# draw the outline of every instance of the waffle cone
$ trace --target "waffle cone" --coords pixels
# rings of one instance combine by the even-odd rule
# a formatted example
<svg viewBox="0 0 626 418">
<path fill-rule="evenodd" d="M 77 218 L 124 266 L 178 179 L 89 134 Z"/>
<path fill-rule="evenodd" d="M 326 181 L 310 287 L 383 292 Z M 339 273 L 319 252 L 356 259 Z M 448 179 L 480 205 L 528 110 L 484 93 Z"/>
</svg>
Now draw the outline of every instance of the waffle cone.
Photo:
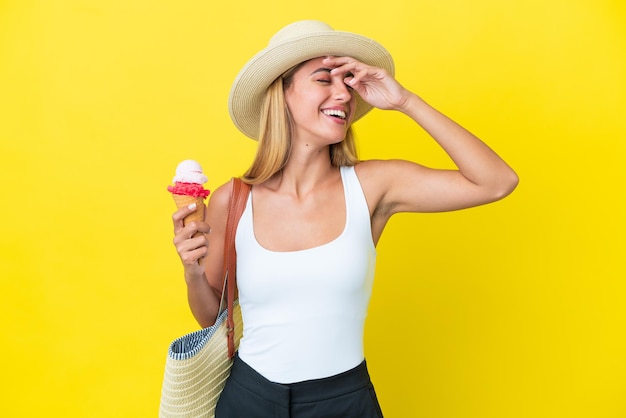
<svg viewBox="0 0 626 418">
<path fill-rule="evenodd" d="M 183 224 L 186 225 L 193 221 L 204 221 L 204 198 L 184 195 L 171 194 L 176 204 L 178 209 L 188 206 L 192 203 L 196 203 L 198 209 L 183 219 Z"/>
</svg>

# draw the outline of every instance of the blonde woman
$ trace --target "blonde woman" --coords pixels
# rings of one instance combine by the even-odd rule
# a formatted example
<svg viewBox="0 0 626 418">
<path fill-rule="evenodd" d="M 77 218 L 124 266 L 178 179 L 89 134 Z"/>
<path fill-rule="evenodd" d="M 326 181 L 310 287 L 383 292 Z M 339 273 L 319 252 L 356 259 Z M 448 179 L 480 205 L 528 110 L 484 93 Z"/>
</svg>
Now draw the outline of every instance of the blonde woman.
<svg viewBox="0 0 626 418">
<path fill-rule="evenodd" d="M 457 210 L 496 201 L 511 193 L 519 181 L 514 171 L 482 141 L 394 80 L 394 62 L 386 49 L 371 39 L 352 33 L 336 31 L 319 21 L 299 21 L 280 30 L 263 49 L 244 66 L 232 86 L 229 103 L 230 116 L 239 130 L 259 142 L 257 155 L 242 179 L 253 187 L 238 227 L 236 241 L 239 300 L 244 321 L 244 334 L 229 378 L 216 408 L 216 417 L 306 417 L 379 417 L 383 416 L 367 371 L 363 349 L 363 328 L 373 282 L 377 243 L 390 217 L 399 212 L 431 212 Z M 176 248 L 183 263 L 191 311 L 202 326 L 212 325 L 217 315 L 221 287 L 225 222 L 231 185 L 227 184 L 215 190 L 207 206 L 205 221 L 183 226 L 182 219 L 196 208 L 183 208 L 173 215 Z M 455 170 L 431 169 L 409 160 L 358 160 L 351 125 L 373 108 L 400 111 L 428 132 L 457 165 Z M 379 140 L 394 141 L 391 136 Z M 197 231 L 204 233 L 191 239 Z"/>
</svg>

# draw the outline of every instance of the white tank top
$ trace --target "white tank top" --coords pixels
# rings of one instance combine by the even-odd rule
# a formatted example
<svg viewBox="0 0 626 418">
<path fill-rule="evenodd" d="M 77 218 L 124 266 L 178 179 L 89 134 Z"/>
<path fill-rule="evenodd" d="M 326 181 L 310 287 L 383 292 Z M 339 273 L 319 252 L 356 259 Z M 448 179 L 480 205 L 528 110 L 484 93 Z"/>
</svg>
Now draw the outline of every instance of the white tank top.
<svg viewBox="0 0 626 418">
<path fill-rule="evenodd" d="M 369 210 L 354 167 L 340 167 L 346 203 L 346 222 L 343 232 L 331 242 L 306 250 L 287 252 L 277 252 L 264 249 L 254 236 L 252 198 L 251 194 L 236 232 L 237 279 L 244 326 L 243 336 L 239 349 L 240 358 L 268 380 L 279 383 L 292 383 L 335 375 L 356 367 L 363 361 L 363 329 L 373 283 L 376 253 L 372 238 Z"/>
</svg>

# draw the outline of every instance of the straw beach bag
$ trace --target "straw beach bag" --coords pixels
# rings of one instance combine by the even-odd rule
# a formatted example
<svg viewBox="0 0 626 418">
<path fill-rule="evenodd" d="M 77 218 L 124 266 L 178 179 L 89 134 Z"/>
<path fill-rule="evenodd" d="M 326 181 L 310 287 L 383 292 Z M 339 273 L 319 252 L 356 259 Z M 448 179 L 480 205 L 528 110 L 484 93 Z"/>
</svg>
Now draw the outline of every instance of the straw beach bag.
<svg viewBox="0 0 626 418">
<path fill-rule="evenodd" d="M 237 224 L 245 206 L 250 187 L 238 178 L 234 178 L 227 219 L 224 252 L 224 281 L 220 306 L 221 311 L 225 295 L 227 299 L 227 309 L 220 312 L 214 325 L 177 338 L 170 345 L 166 361 L 159 413 L 159 418 L 181 418 L 214 417 L 216 404 L 230 372 L 233 357 L 242 336 L 243 327 L 240 307 L 235 299 L 236 287 L 236 257 L 234 239 Z"/>
</svg>

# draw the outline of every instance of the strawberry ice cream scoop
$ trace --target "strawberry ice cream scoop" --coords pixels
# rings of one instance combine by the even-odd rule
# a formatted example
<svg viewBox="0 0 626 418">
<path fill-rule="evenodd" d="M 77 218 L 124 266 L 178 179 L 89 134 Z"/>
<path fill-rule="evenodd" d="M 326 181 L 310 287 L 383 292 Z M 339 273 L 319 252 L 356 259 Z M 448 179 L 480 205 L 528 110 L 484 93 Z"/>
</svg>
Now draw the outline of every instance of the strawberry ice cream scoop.
<svg viewBox="0 0 626 418">
<path fill-rule="evenodd" d="M 185 160 L 180 162 L 176 168 L 176 173 L 173 179 L 174 186 L 168 186 L 168 191 L 175 195 L 181 195 L 204 199 L 210 194 L 209 190 L 204 188 L 203 184 L 207 182 L 207 178 L 204 174 L 202 168 L 199 163 L 193 160 Z"/>
</svg>

